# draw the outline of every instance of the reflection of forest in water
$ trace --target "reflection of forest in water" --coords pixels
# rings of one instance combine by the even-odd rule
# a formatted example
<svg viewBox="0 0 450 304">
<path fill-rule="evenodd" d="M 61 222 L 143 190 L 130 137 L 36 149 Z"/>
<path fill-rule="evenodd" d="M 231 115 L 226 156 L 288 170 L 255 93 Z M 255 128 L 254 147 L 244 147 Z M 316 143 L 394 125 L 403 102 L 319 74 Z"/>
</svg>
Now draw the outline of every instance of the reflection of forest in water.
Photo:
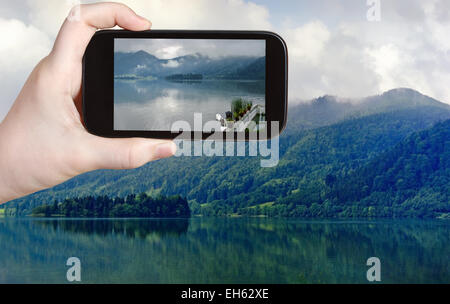
<svg viewBox="0 0 450 304">
<path fill-rule="evenodd" d="M 378 256 L 382 263 L 382 281 L 386 283 L 445 283 L 450 280 L 448 255 L 450 238 L 449 223 L 442 221 L 421 222 L 399 221 L 353 222 L 309 221 L 266 219 L 220 219 L 194 218 L 189 220 L 129 219 L 117 220 L 0 219 L 0 282 L 24 282 L 37 280 L 28 276 L 32 271 L 43 282 L 65 282 L 65 260 L 71 256 L 81 257 L 84 269 L 83 282 L 213 283 L 300 283 L 304 282 L 343 283 L 365 282 L 367 257 Z"/>
<path fill-rule="evenodd" d="M 189 121 L 193 127 L 193 113 L 203 113 L 203 122 L 215 120 L 215 115 L 219 113 L 225 116 L 225 112 L 231 110 L 232 99 L 243 98 L 250 100 L 255 104 L 265 105 L 265 81 L 210 80 L 206 79 L 201 81 L 130 80 L 114 80 L 114 124 L 116 130 L 169 130 L 173 122 L 180 120 Z"/>
<path fill-rule="evenodd" d="M 35 225 L 41 225 L 45 227 L 51 227 L 55 230 L 60 230 L 66 232 L 74 233 L 95 234 L 101 236 L 105 236 L 109 234 L 126 236 L 132 238 L 145 238 L 149 235 L 153 234 L 164 235 L 180 235 L 187 232 L 189 221 L 188 219 L 158 220 L 142 220 L 136 219 L 118 220 L 86 219 L 65 219 L 61 220 L 45 219 L 35 221 Z"/>
</svg>

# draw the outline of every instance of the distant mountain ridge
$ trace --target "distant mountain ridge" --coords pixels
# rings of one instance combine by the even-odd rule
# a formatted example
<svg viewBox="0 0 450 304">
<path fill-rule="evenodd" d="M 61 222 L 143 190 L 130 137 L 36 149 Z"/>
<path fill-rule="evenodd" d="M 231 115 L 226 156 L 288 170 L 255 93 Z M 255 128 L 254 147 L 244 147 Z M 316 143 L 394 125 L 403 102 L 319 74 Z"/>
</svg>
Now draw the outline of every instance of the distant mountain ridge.
<svg viewBox="0 0 450 304">
<path fill-rule="evenodd" d="M 361 117 L 373 114 L 415 108 L 425 106 L 429 106 L 439 108 L 445 111 L 450 109 L 450 105 L 441 102 L 435 99 L 422 94 L 420 92 L 407 88 L 397 88 L 385 92 L 381 94 L 358 99 L 345 98 L 329 95 L 325 95 L 308 101 L 300 102 L 296 102 L 295 106 L 290 105 L 288 116 L 290 125 L 290 130 L 298 131 L 298 128 L 312 128 L 332 124 L 340 121 L 344 119 Z M 295 123 L 291 124 L 294 119 Z"/>
<path fill-rule="evenodd" d="M 229 79 L 248 79 L 261 80 L 265 79 L 265 57 L 232 56 L 217 58 L 212 58 L 199 54 L 194 54 L 176 57 L 171 59 L 161 59 L 142 50 L 134 53 L 115 52 L 114 57 L 114 73 L 116 77 L 127 75 L 133 75 L 138 78 L 151 77 L 162 78 L 175 74 L 201 74 L 206 78 Z"/>
<path fill-rule="evenodd" d="M 332 198 L 332 185 L 340 185 L 347 176 L 355 176 L 373 161 L 381 162 L 381 157 L 399 145 L 406 144 L 418 132 L 432 128 L 436 124 L 450 119 L 450 106 L 411 90 L 399 89 L 363 99 L 358 103 L 343 102 L 336 97 L 326 96 L 290 108 L 287 130 L 280 136 L 280 164 L 273 168 L 260 168 L 260 157 L 183 157 L 157 161 L 135 170 L 121 171 L 102 170 L 85 174 L 55 187 L 9 203 L 10 207 L 18 206 L 21 213 L 27 213 L 35 206 L 57 200 L 79 196 L 94 195 L 124 196 L 131 193 L 146 192 L 153 195 L 182 195 L 189 200 L 193 213 L 208 215 L 227 215 L 232 214 L 253 215 L 318 217 L 351 216 L 376 216 L 367 198 L 365 208 L 358 208 L 359 198 L 343 203 Z M 425 195 L 414 197 L 414 204 L 426 204 L 421 210 L 430 210 L 427 214 L 411 212 L 412 204 L 403 205 L 409 209 L 394 213 L 391 201 L 377 202 L 377 210 L 385 210 L 386 216 L 438 216 L 446 211 L 426 207 L 427 201 L 436 193 L 445 193 L 446 180 L 450 181 L 449 170 L 438 173 L 435 189 Z M 448 154 L 438 152 L 444 164 L 449 161 Z M 440 132 L 439 139 L 446 141 L 446 133 Z M 402 198 L 391 192 L 387 197 Z"/>
</svg>

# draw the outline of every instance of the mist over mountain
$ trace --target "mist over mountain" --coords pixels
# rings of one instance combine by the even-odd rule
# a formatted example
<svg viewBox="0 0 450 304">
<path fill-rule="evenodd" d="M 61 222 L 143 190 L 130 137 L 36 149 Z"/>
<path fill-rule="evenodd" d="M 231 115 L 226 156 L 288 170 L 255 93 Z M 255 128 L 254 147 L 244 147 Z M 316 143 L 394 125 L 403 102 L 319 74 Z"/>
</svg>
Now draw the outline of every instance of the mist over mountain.
<svg viewBox="0 0 450 304">
<path fill-rule="evenodd" d="M 326 96 L 290 107 L 287 129 L 280 137 L 280 160 L 278 166 L 271 168 L 260 168 L 260 157 L 177 157 L 154 162 L 137 169 L 124 171 L 104 170 L 87 173 L 55 187 L 9 203 L 10 212 L 28 213 L 35 206 L 67 198 L 94 195 L 125 196 L 130 193 L 146 192 L 151 195 L 168 195 L 179 194 L 188 199 L 193 213 L 207 215 L 228 215 L 232 214 L 251 215 L 317 217 L 365 217 L 369 216 L 404 217 L 438 217 L 450 214 L 448 186 L 450 179 L 448 146 L 448 123 L 435 125 L 450 119 L 450 106 L 410 89 L 395 89 L 380 95 L 368 97 L 356 102 L 348 102 L 337 97 Z M 410 174 L 409 166 L 415 163 L 420 148 L 421 168 L 438 168 L 436 172 L 422 169 L 423 175 Z M 431 144 L 437 148 L 426 149 Z M 436 146 L 440 141 L 444 147 Z M 399 150 L 402 146 L 411 147 Z M 347 178 L 354 182 L 346 183 Z"/>
<path fill-rule="evenodd" d="M 291 129 L 297 130 L 298 127 L 304 128 L 307 127 L 317 127 L 334 123 L 347 118 L 353 118 L 365 116 L 378 113 L 387 112 L 424 107 L 434 107 L 443 109 L 444 113 L 450 106 L 435 99 L 424 95 L 414 90 L 407 88 L 397 88 L 385 92 L 379 95 L 371 96 L 359 99 L 353 99 L 345 98 L 329 95 L 322 96 L 305 102 L 299 102 L 290 106 L 288 116 Z"/>
<path fill-rule="evenodd" d="M 176 74 L 202 74 L 205 78 L 228 79 L 249 79 L 260 80 L 265 78 L 265 57 L 232 56 L 217 58 L 211 58 L 198 53 L 169 59 L 160 59 L 155 56 L 144 51 L 140 51 L 133 53 L 116 52 L 114 55 L 114 73 L 116 78 L 125 75 L 129 77 L 142 78 L 149 77 L 162 78 Z"/>
</svg>

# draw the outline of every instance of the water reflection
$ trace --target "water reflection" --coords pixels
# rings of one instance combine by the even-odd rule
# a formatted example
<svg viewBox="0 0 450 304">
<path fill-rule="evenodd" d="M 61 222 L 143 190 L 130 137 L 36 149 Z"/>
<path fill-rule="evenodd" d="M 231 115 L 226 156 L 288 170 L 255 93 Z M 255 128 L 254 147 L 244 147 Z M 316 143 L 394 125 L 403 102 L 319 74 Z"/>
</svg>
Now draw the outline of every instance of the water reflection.
<svg viewBox="0 0 450 304">
<path fill-rule="evenodd" d="M 193 129 L 194 125 L 193 119 L 195 111 L 202 113 L 203 122 L 214 120 L 217 113 L 223 114 L 231 109 L 231 103 L 234 98 L 244 98 L 265 106 L 265 81 L 206 80 L 185 82 L 158 80 L 140 80 L 136 81 L 122 80 L 115 80 L 114 87 L 115 104 L 114 109 L 114 129 L 119 130 L 169 130 L 173 122 L 181 120 L 188 121 Z M 200 130 L 204 126 L 200 126 L 194 130 Z"/>
<path fill-rule="evenodd" d="M 120 235 L 132 238 L 145 238 L 150 235 L 155 234 L 160 236 L 169 235 L 179 236 L 186 233 L 188 229 L 189 223 L 189 219 L 171 219 L 162 221 L 158 219 L 144 219 L 146 220 L 134 219 L 117 220 L 93 219 L 38 219 L 32 222 L 37 225 L 41 225 L 45 227 L 51 227 L 53 230 L 74 233 L 94 234 L 101 236 L 105 236 L 109 234 L 116 235 Z"/>
<path fill-rule="evenodd" d="M 65 283 L 66 259 L 72 256 L 80 257 L 83 267 L 83 282 L 88 283 L 271 283 L 366 283 L 367 257 L 378 256 L 382 263 L 382 283 L 448 283 L 450 279 L 450 263 L 448 258 L 450 251 L 450 223 L 443 221 L 422 222 L 418 221 L 381 221 L 371 222 L 278 220 L 272 219 L 216 219 L 194 218 L 187 220 L 57 220 L 27 219 L 0 219 L 0 282 L 18 283 L 29 282 Z"/>
</svg>

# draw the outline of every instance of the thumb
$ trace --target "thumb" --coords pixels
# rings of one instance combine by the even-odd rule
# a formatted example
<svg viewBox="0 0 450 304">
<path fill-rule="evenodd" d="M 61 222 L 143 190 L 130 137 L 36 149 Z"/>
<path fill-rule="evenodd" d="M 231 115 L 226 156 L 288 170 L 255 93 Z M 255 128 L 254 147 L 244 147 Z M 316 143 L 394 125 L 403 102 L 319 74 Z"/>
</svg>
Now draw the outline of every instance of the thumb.
<svg viewBox="0 0 450 304">
<path fill-rule="evenodd" d="M 151 26 L 151 22 L 143 18 L 138 16 L 135 12 L 125 5 L 118 3 L 108 2 L 104 3 L 83 4 L 73 8 L 70 16 L 66 19 L 57 36 L 53 50 L 54 55 L 60 58 L 59 62 L 71 62 L 80 63 L 89 42 L 97 29 L 111 28 L 117 25 L 128 30 L 139 31 L 148 30 Z"/>
<path fill-rule="evenodd" d="M 90 171 L 98 169 L 131 169 L 139 167 L 151 161 L 172 156 L 176 153 L 176 146 L 173 141 L 152 139 L 135 138 L 113 139 L 99 137 L 89 134 L 88 142 L 82 145 L 88 149 L 86 152 L 87 161 L 82 160 L 83 163 L 88 164 L 84 171 Z"/>
</svg>

